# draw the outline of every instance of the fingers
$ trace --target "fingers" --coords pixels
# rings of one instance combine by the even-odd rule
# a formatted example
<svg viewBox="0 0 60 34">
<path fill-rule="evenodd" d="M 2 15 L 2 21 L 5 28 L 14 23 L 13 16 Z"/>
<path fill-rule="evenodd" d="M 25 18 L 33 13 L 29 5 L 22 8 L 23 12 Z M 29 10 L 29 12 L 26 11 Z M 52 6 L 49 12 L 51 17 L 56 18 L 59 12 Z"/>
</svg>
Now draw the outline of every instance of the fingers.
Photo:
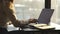
<svg viewBox="0 0 60 34">
<path fill-rule="evenodd" d="M 29 23 L 36 23 L 37 21 L 37 19 L 29 19 Z"/>
</svg>

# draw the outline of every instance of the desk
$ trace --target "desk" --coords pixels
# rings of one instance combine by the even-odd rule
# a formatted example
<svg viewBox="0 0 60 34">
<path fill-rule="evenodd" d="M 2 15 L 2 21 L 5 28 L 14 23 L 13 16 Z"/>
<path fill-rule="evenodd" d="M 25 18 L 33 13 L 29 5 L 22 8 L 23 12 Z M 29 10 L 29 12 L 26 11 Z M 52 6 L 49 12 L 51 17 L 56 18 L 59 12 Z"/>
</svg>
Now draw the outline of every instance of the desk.
<svg viewBox="0 0 60 34">
<path fill-rule="evenodd" d="M 46 30 L 34 31 L 21 31 L 15 30 L 17 31 L 11 31 L 7 33 L 12 34 L 59 34 L 59 32 L 52 30 Z"/>
<path fill-rule="evenodd" d="M 18 26 L 17 28 L 12 25 L 8 25 L 8 26 L 7 30 L 10 31 L 18 30 L 19 28 Z M 56 30 L 60 30 L 60 25 L 59 25 L 55 23 L 52 23 L 51 21 L 50 25 L 56 28 L 54 29 Z M 25 31 L 28 30 L 28 28 L 26 29 L 25 30 Z M 29 29 L 29 30 L 33 30 L 31 29 Z M 35 29 L 34 29 L 35 31 L 37 30 Z"/>
<path fill-rule="evenodd" d="M 54 29 L 56 30 L 60 30 L 60 25 L 56 23 L 52 23 L 51 21 L 50 25 L 56 28 Z"/>
<path fill-rule="evenodd" d="M 51 26 L 55 26 L 55 30 L 46 30 L 41 30 L 35 29 L 25 28 L 24 31 L 20 30 L 20 32 L 16 27 L 14 31 L 14 28 L 8 32 L 10 33 L 8 34 L 59 34 L 59 32 L 55 31 L 56 30 L 58 30 L 60 30 L 59 26 L 60 28 L 60 25 L 54 23 L 50 23 Z M 9 27 L 11 27 L 10 25 Z"/>
</svg>

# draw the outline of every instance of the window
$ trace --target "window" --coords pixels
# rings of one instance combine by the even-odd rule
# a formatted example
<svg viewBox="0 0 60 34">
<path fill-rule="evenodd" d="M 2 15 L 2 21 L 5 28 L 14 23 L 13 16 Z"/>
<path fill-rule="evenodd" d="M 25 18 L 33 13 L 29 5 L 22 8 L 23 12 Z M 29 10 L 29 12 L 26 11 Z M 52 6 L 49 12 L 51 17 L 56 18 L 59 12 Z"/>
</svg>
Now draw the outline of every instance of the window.
<svg viewBox="0 0 60 34">
<path fill-rule="evenodd" d="M 60 0 L 51 0 L 51 9 L 54 9 L 54 13 L 52 19 L 52 20 L 54 23 L 58 23 L 59 25 L 60 21 Z"/>
<path fill-rule="evenodd" d="M 57 16 L 57 18 L 56 16 L 57 20 L 57 23 L 60 24 L 60 0 L 56 0 L 56 10 L 57 14 L 56 12 Z"/>
<path fill-rule="evenodd" d="M 43 0 L 17 0 L 19 1 L 15 0 L 15 4 L 16 14 L 19 20 L 24 19 L 34 18 L 38 18 L 41 11 L 44 7 L 44 5 L 45 1 Z"/>
</svg>

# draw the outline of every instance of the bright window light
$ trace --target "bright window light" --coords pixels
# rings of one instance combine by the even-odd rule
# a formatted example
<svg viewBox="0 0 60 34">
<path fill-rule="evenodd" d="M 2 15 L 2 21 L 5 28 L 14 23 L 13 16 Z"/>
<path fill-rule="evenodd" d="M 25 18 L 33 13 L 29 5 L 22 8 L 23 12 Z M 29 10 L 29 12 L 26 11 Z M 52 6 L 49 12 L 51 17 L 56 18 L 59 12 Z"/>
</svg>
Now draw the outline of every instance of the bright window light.
<svg viewBox="0 0 60 34">
<path fill-rule="evenodd" d="M 26 1 L 32 2 L 34 0 L 23 0 Z"/>
<path fill-rule="evenodd" d="M 35 8 L 34 10 L 37 11 L 39 9 Z"/>
<path fill-rule="evenodd" d="M 29 0 L 31 2 L 34 0 Z"/>
<path fill-rule="evenodd" d="M 25 5 L 17 4 L 15 4 L 15 7 L 25 7 Z"/>
<path fill-rule="evenodd" d="M 38 1 L 42 1 L 40 0 L 35 0 Z"/>
<path fill-rule="evenodd" d="M 30 11 L 34 10 L 32 9 L 34 8 L 29 8 Z"/>
<path fill-rule="evenodd" d="M 25 0 L 23 1 L 27 1 L 29 0 Z"/>
</svg>

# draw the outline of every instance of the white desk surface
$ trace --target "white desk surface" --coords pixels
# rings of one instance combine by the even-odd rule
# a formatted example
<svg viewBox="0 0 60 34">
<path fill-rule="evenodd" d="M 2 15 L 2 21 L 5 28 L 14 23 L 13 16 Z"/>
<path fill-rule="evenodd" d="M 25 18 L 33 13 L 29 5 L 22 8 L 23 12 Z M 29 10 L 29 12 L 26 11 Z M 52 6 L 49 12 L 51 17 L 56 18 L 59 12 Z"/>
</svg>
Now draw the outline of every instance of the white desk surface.
<svg viewBox="0 0 60 34">
<path fill-rule="evenodd" d="M 12 25 L 8 25 L 7 31 L 8 30 L 9 31 L 18 30 L 19 28 L 18 26 L 17 28 Z M 55 30 L 60 30 L 60 25 L 59 25 L 55 23 L 50 23 L 51 26 L 55 27 Z"/>
</svg>

